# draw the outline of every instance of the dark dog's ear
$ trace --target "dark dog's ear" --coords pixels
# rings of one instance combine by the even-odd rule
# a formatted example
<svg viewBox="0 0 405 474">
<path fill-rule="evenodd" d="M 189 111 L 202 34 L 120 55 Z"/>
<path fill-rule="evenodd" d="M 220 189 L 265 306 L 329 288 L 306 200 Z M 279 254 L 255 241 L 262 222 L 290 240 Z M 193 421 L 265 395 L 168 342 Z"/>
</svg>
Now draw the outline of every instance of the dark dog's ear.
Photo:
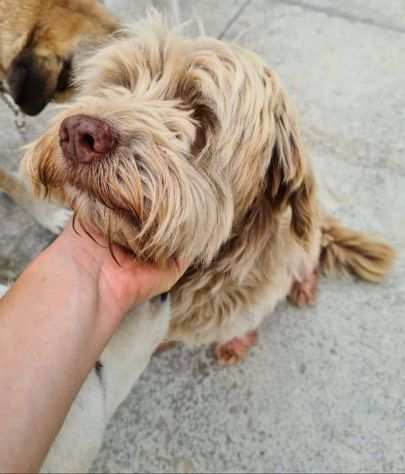
<svg viewBox="0 0 405 474">
<path fill-rule="evenodd" d="M 210 143 L 210 137 L 213 136 L 218 125 L 218 119 L 212 107 L 205 100 L 196 100 L 193 109 L 194 111 L 192 116 L 198 124 L 196 137 L 191 150 L 192 156 L 199 156 L 203 150 L 206 151 Z"/>
<path fill-rule="evenodd" d="M 272 154 L 267 177 L 267 193 L 271 201 L 271 205 L 274 212 L 278 213 L 290 206 L 291 210 L 291 229 L 295 236 L 301 241 L 305 243 L 309 240 L 315 209 L 315 181 L 309 164 L 304 155 L 303 148 L 297 127 L 295 115 L 287 102 L 285 94 L 274 75 L 267 78 L 271 81 L 273 92 L 270 102 L 271 124 L 271 134 Z"/>
<path fill-rule="evenodd" d="M 67 90 L 72 84 L 73 78 L 73 74 L 72 59 L 66 59 L 63 61 L 63 65 L 61 70 L 59 74 L 56 90 L 56 92 L 63 92 Z"/>
<path fill-rule="evenodd" d="M 179 83 L 176 92 L 176 98 L 180 98 L 185 107 L 191 111 L 192 117 L 196 122 L 197 126 L 196 137 L 191 150 L 193 156 L 198 157 L 201 153 L 206 152 L 209 148 L 213 137 L 218 130 L 219 122 L 215 109 L 215 105 L 207 93 L 207 91 L 203 92 L 201 85 L 205 83 L 202 76 L 208 73 L 201 68 L 191 66 Z"/>
</svg>

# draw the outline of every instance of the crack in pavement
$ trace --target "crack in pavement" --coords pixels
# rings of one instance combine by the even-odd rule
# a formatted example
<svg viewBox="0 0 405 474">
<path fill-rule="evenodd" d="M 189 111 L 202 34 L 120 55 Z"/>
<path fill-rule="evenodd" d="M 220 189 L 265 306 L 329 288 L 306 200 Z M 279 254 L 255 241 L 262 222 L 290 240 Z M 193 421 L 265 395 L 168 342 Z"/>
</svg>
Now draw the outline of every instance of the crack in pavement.
<svg viewBox="0 0 405 474">
<path fill-rule="evenodd" d="M 235 13 L 230 19 L 225 26 L 221 33 L 216 37 L 220 40 L 223 39 L 233 25 L 238 19 L 249 5 L 254 1 L 252 0 L 246 0 L 238 9 Z"/>
<path fill-rule="evenodd" d="M 405 34 L 405 28 L 390 25 L 382 22 L 376 21 L 370 18 L 362 17 L 343 12 L 341 10 L 331 7 L 322 7 L 310 4 L 304 1 L 296 0 L 272 0 L 274 3 L 279 3 L 277 4 L 301 7 L 302 9 L 318 13 L 322 13 L 328 16 L 343 19 L 353 23 L 360 23 L 382 29 L 401 34 Z"/>
</svg>

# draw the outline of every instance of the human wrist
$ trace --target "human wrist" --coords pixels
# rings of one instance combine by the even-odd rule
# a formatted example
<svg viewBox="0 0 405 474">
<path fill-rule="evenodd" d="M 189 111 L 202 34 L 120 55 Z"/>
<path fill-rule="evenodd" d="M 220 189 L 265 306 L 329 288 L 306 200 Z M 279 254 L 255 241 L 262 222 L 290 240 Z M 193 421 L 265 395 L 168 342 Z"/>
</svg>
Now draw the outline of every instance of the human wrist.
<svg viewBox="0 0 405 474">
<path fill-rule="evenodd" d="M 82 302 L 82 307 L 92 307 L 89 311 L 94 318 L 97 325 L 95 329 L 104 332 L 103 341 L 107 342 L 128 308 L 125 304 L 124 290 L 126 284 L 114 284 L 120 280 L 121 266 L 112 258 L 110 249 L 102 237 L 97 235 L 90 237 L 79 225 L 75 231 L 72 225 L 68 225 L 63 232 L 41 256 L 46 261 L 45 265 L 57 266 L 63 269 L 63 278 L 71 280 L 69 286 L 73 293 L 71 298 L 79 298 Z M 115 279 L 110 277 L 112 273 L 116 274 Z M 43 261 L 38 263 L 43 266 Z M 118 248 L 117 253 L 121 255 Z"/>
</svg>

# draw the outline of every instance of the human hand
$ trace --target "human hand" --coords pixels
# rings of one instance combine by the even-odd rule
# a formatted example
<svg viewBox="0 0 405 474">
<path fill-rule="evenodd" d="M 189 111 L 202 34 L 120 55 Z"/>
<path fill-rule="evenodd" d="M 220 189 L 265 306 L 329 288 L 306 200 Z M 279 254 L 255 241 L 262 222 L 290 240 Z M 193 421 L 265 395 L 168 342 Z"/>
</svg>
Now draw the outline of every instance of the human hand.
<svg viewBox="0 0 405 474">
<path fill-rule="evenodd" d="M 112 333 L 123 317 L 130 308 L 162 293 L 169 291 L 185 271 L 185 267 L 175 261 L 168 262 L 167 267 L 161 268 L 152 264 L 139 261 L 119 246 L 113 246 L 114 259 L 106 241 L 102 236 L 96 235 L 89 236 L 78 223 L 74 227 L 70 222 L 55 241 L 39 258 L 51 258 L 55 265 L 63 271 L 64 275 L 78 275 L 69 284 L 79 301 L 81 306 L 96 314 L 104 328 L 103 332 Z"/>
<path fill-rule="evenodd" d="M 180 277 L 184 269 L 176 262 L 168 262 L 167 267 L 162 269 L 150 264 L 140 262 L 117 246 L 113 250 L 120 265 L 113 258 L 106 242 L 100 236 L 94 235 L 95 241 L 78 225 L 76 234 L 70 223 L 58 238 L 34 260 L 0 301 L 0 342 L 2 366 L 0 373 L 0 416 L 2 423 L 0 434 L 8 442 L 0 444 L 0 463 L 10 472 L 37 472 L 73 401 L 85 379 L 93 368 L 124 316 L 131 307 L 170 289 Z M 31 435 L 34 430 L 36 434 L 34 442 Z M 18 412 L 18 418 L 9 415 Z M 24 456 L 19 455 L 24 448 Z"/>
</svg>

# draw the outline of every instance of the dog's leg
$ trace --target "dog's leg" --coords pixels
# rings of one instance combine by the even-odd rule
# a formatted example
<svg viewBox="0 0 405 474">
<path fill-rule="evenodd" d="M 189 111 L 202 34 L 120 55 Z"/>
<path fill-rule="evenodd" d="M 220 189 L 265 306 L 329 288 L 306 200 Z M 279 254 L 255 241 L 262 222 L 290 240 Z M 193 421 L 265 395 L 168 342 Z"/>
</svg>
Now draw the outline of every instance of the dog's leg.
<svg viewBox="0 0 405 474">
<path fill-rule="evenodd" d="M 214 345 L 214 356 L 219 366 L 229 366 L 237 364 L 241 362 L 248 356 L 250 351 L 258 343 L 258 335 L 257 330 L 264 318 L 273 311 L 274 307 L 279 299 L 278 295 L 276 298 L 270 292 L 270 295 L 266 294 L 261 300 L 257 301 L 256 305 L 252 306 L 247 310 L 244 308 L 232 314 L 224 324 L 219 325 L 215 337 L 216 342 Z"/>
<path fill-rule="evenodd" d="M 257 330 L 248 332 L 245 336 L 233 338 L 228 342 L 216 345 L 215 350 L 215 356 L 217 361 L 219 365 L 223 366 L 227 366 L 234 365 L 243 361 L 247 357 L 249 350 L 257 344 Z"/>
<path fill-rule="evenodd" d="M 136 307 L 134 311 L 128 315 L 119 328 L 119 333 L 114 336 L 101 356 L 100 361 L 102 365 L 101 375 L 106 391 L 107 412 L 111 416 L 126 397 L 136 381 L 145 369 L 153 354 L 168 334 L 170 315 L 170 298 L 163 299 L 156 297 L 143 305 Z"/>
<path fill-rule="evenodd" d="M 101 446 L 106 425 L 105 411 L 104 389 L 94 369 L 88 376 L 72 405 L 63 425 L 51 447 L 40 471 L 42 473 L 83 473 L 88 471 Z"/>
<path fill-rule="evenodd" d="M 58 234 L 64 227 L 71 215 L 71 211 L 60 207 L 50 202 L 35 200 L 32 195 L 22 177 L 7 172 L 0 167 L 0 191 L 6 192 L 13 200 L 16 204 L 22 207 L 41 225 L 54 234 Z"/>
<path fill-rule="evenodd" d="M 298 280 L 294 281 L 288 296 L 289 301 L 298 307 L 302 307 L 306 305 L 311 305 L 315 304 L 318 291 L 319 275 L 319 271 L 317 267 L 313 272 L 309 274 L 303 279 L 299 281 Z"/>
</svg>

